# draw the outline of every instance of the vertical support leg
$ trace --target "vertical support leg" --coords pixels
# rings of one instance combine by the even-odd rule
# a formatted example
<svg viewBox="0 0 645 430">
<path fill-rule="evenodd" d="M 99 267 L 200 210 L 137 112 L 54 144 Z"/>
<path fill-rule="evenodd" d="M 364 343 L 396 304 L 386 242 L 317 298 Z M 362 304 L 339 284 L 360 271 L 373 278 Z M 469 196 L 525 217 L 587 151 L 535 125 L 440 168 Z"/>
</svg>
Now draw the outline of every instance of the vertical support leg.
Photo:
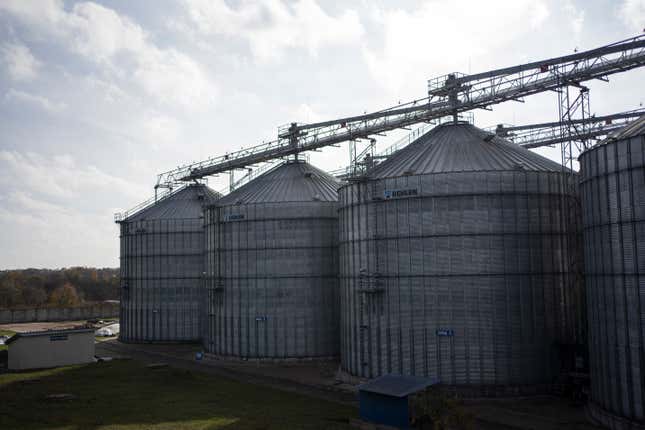
<svg viewBox="0 0 645 430">
<path fill-rule="evenodd" d="M 567 231 L 565 249 L 563 253 L 563 269 L 564 280 L 562 296 L 565 301 L 565 306 L 568 310 L 564 322 L 568 325 L 572 325 L 571 329 L 566 332 L 567 337 L 573 336 L 572 342 L 579 343 L 584 343 L 586 339 L 586 317 L 582 306 L 584 299 L 584 285 L 581 246 L 581 232 L 577 221 L 580 214 L 579 201 L 571 196 L 577 196 L 577 159 L 581 152 L 589 147 L 589 140 L 585 135 L 589 126 L 583 122 L 577 124 L 572 121 L 579 119 L 588 119 L 591 115 L 590 110 L 589 89 L 578 85 L 579 91 L 575 97 L 571 94 L 573 89 L 569 86 L 564 86 L 558 94 L 558 102 L 560 122 L 560 131 L 562 139 L 561 150 L 561 156 L 563 171 L 566 181 L 564 190 L 567 196 L 563 196 L 562 208 L 564 212 L 562 220 Z M 575 357 L 566 357 L 570 360 Z"/>
<path fill-rule="evenodd" d="M 356 141 L 354 140 L 350 140 L 349 143 L 349 159 L 350 173 L 349 171 L 350 176 L 355 176 L 356 174 Z"/>
<path fill-rule="evenodd" d="M 569 173 L 574 175 L 577 159 L 581 152 L 589 146 L 589 140 L 585 135 L 587 128 L 591 126 L 583 122 L 578 124 L 572 122 L 576 119 L 586 120 L 590 117 L 589 89 L 580 85 L 580 91 L 574 99 L 571 94 L 571 86 L 564 86 L 558 94 L 559 113 L 560 123 L 560 131 L 563 141 L 561 148 L 562 165 L 569 169 Z"/>
</svg>

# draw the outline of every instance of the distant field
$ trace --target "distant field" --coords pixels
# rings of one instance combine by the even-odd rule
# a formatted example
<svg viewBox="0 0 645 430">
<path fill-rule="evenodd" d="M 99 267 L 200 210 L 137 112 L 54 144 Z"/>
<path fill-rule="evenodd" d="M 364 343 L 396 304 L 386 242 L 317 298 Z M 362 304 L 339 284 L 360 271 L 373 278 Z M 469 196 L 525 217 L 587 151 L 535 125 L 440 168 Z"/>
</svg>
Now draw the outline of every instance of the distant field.
<svg viewBox="0 0 645 430">
<path fill-rule="evenodd" d="M 0 429 L 74 429 L 119 430 L 152 429 L 157 430 L 186 429 L 348 429 L 348 418 L 356 416 L 357 411 L 351 407 L 272 389 L 231 381 L 210 375 L 171 368 L 149 369 L 139 362 L 127 360 L 119 360 L 110 362 L 23 373 L 0 374 Z M 75 398 L 71 400 L 46 400 L 48 394 L 72 394 Z"/>
</svg>

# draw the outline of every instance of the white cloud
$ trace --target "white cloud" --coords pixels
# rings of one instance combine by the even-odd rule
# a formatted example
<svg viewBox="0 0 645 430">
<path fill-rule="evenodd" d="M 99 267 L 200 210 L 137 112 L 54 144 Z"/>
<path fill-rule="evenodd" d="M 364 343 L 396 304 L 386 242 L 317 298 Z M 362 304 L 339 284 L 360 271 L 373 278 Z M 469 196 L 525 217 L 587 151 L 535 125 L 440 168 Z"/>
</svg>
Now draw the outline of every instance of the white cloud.
<svg viewBox="0 0 645 430">
<path fill-rule="evenodd" d="M 640 32 L 645 30 L 645 0 L 624 0 L 617 13 L 627 27 L 628 26 L 631 31 L 636 31 Z"/>
<path fill-rule="evenodd" d="M 51 113 L 56 113 L 61 112 L 66 109 L 67 105 L 63 102 L 59 102 L 53 101 L 43 96 L 33 94 L 11 88 L 7 92 L 4 97 L 5 103 L 9 103 L 16 102 L 37 107 Z"/>
<path fill-rule="evenodd" d="M 38 1 L 18 0 L 5 0 L 0 3 L 0 11 L 5 11 L 18 18 L 27 24 L 31 27 L 46 27 L 51 31 L 56 29 L 56 24 L 64 18 L 63 5 L 62 0 L 42 0 Z"/>
<path fill-rule="evenodd" d="M 3 249 L 3 268 L 47 267 L 52 268 L 62 266 L 61 262 L 70 262 L 66 265 L 82 265 L 98 267 L 111 266 L 118 266 L 118 261 L 114 256 L 118 255 L 118 231 L 113 222 L 112 215 L 108 213 L 85 213 L 65 205 L 49 203 L 37 198 L 25 191 L 15 190 L 4 195 L 0 194 L 0 227 L 4 233 L 1 241 Z M 113 257 L 106 259 L 106 254 Z"/>
<path fill-rule="evenodd" d="M 136 23 L 126 16 L 120 15 L 113 10 L 92 2 L 76 3 L 70 11 L 66 11 L 62 2 L 51 0 L 43 3 L 44 12 L 22 0 L 7 0 L 0 4 L 0 10 L 4 10 L 29 26 L 31 31 L 42 37 L 54 37 L 62 41 L 67 48 L 113 74 L 113 78 L 128 82 L 133 81 L 149 95 L 157 99 L 162 104 L 171 105 L 178 104 L 185 109 L 200 109 L 212 103 L 216 92 L 215 87 L 199 64 L 187 55 L 172 48 L 160 48 L 151 41 L 151 37 Z"/>
<path fill-rule="evenodd" d="M 268 0 L 260 2 L 243 1 L 237 8 L 230 7 L 224 0 L 183 0 L 190 19 L 202 34 L 213 35 L 221 35 L 232 38 L 239 38 L 247 41 L 254 56 L 261 61 L 280 61 L 288 48 L 303 48 L 312 56 L 316 56 L 321 47 L 331 45 L 345 45 L 357 43 L 365 33 L 357 13 L 353 10 L 347 10 L 337 16 L 332 16 L 325 12 L 315 0 L 298 0 L 292 4 L 281 0 Z"/>
<path fill-rule="evenodd" d="M 115 11 L 91 2 L 76 4 L 70 13 L 65 15 L 66 30 L 75 50 L 86 57 L 98 62 L 111 63 L 116 55 L 124 52 L 141 53 L 154 48 L 146 42 L 147 36 L 143 29 L 126 17 L 118 15 Z"/>
<path fill-rule="evenodd" d="M 101 266 L 118 264 L 115 257 L 118 253 L 118 233 L 113 221 L 114 201 L 128 202 L 137 201 L 149 193 L 148 189 L 109 174 L 94 166 L 80 164 L 73 156 L 66 154 L 51 156 L 29 152 L 0 150 L 0 228 L 4 233 L 0 239 L 4 251 L 2 267 L 59 267 L 63 264 Z"/>
<path fill-rule="evenodd" d="M 583 27 L 585 18 L 585 11 L 576 7 L 572 0 L 565 0 L 562 4 L 563 11 L 568 17 L 575 39 L 579 39 L 582 32 Z"/>
<path fill-rule="evenodd" d="M 310 123 L 322 121 L 326 119 L 323 115 L 316 111 L 313 106 L 303 103 L 298 105 L 295 109 L 290 109 L 288 113 L 289 114 L 289 118 L 293 118 L 294 121 L 304 123 Z"/>
<path fill-rule="evenodd" d="M 31 223 L 40 223 L 43 227 L 47 225 L 47 219 L 54 215 L 61 215 L 69 213 L 69 209 L 62 206 L 35 199 L 28 193 L 18 190 L 9 192 L 5 199 L 6 206 L 7 208 L 11 207 L 15 209 L 19 209 L 22 213 L 30 215 L 26 217 L 19 217 L 23 221 L 27 220 Z"/>
<path fill-rule="evenodd" d="M 5 65 L 10 78 L 17 81 L 28 81 L 34 79 L 41 64 L 32 54 L 28 47 L 18 43 L 12 43 L 6 42 L 0 46 L 0 53 L 2 57 L 2 61 Z"/>
<path fill-rule="evenodd" d="M 105 102 L 109 105 L 114 104 L 120 104 L 126 102 L 131 101 L 132 96 L 128 94 L 115 83 L 100 79 L 95 76 L 84 76 L 81 81 L 82 85 L 86 86 L 86 90 L 92 93 L 97 98 Z"/>
<path fill-rule="evenodd" d="M 409 80 L 422 82 L 429 76 L 451 72 L 456 67 L 463 66 L 463 61 L 470 57 L 480 57 L 490 53 L 521 36 L 537 29 L 549 15 L 549 10 L 544 0 L 516 0 L 511 2 L 498 0 L 484 2 L 476 0 L 458 0 L 451 2 L 428 0 L 415 10 L 393 9 L 374 9 L 371 14 L 377 26 L 381 28 L 383 40 L 382 47 L 374 48 L 367 46 L 362 50 L 372 76 L 386 89 L 396 94 Z"/>
<path fill-rule="evenodd" d="M 179 140 L 181 132 L 181 125 L 176 119 L 160 114 L 148 113 L 142 118 L 141 125 L 143 129 L 143 134 L 151 143 L 153 147 L 157 148 L 165 146 L 175 143 Z"/>
<path fill-rule="evenodd" d="M 102 193 L 109 193 L 114 192 L 132 199 L 140 199 L 146 189 L 141 186 L 136 186 L 125 180 L 106 173 L 92 165 L 79 165 L 71 155 L 65 154 L 49 157 L 37 153 L 0 150 L 0 187 L 5 190 L 15 188 L 16 178 L 20 178 L 20 189 L 26 192 L 39 194 L 51 198 L 66 200 L 78 199 L 89 196 L 94 198 Z"/>
<path fill-rule="evenodd" d="M 159 50 L 149 49 L 139 54 L 139 65 L 132 77 L 150 94 L 155 96 L 159 100 L 167 105 L 177 103 L 187 109 L 202 109 L 214 103 L 218 92 L 216 86 L 211 82 L 198 64 L 185 55 L 173 50 Z"/>
</svg>

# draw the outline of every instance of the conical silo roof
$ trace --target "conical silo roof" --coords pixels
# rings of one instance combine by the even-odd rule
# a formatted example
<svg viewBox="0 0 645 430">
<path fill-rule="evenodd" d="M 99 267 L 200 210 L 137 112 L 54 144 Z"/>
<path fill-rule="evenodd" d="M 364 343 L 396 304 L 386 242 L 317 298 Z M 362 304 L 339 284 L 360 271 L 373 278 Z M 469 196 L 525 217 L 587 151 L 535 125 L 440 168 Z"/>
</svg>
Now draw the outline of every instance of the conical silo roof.
<svg viewBox="0 0 645 430">
<path fill-rule="evenodd" d="M 216 202 L 222 195 L 202 184 L 191 184 L 159 199 L 156 203 L 141 210 L 126 218 L 126 222 L 161 219 L 178 219 L 199 218 L 202 214 L 202 209 L 204 205 L 208 205 Z"/>
<path fill-rule="evenodd" d="M 218 205 L 257 203 L 292 202 L 306 202 L 311 201 L 334 202 L 338 201 L 337 192 L 339 183 L 334 177 L 304 161 L 288 161 L 270 170 L 219 200 Z"/>
<path fill-rule="evenodd" d="M 521 169 L 533 171 L 543 171 L 562 172 L 561 165 L 526 149 L 467 123 L 451 123 L 437 126 L 369 171 L 369 178 L 380 178 L 455 172 L 492 171 L 507 171 Z"/>
<path fill-rule="evenodd" d="M 639 136 L 645 134 L 645 114 L 634 121 L 629 123 L 624 127 L 611 134 L 605 139 L 598 144 L 601 145 L 608 142 L 630 138 L 635 136 Z"/>
<path fill-rule="evenodd" d="M 637 119 L 629 123 L 623 127 L 611 133 L 604 139 L 582 152 L 578 158 L 581 162 L 585 155 L 605 146 L 614 142 L 618 141 L 631 139 L 633 137 L 645 135 L 645 114 Z"/>
</svg>

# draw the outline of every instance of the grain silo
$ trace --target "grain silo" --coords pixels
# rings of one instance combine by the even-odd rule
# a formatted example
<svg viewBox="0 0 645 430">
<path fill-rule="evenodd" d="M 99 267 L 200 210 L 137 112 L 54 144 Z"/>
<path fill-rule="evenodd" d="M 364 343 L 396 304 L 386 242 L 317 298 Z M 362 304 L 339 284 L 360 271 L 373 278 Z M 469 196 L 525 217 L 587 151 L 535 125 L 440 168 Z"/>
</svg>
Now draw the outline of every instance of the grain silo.
<svg viewBox="0 0 645 430">
<path fill-rule="evenodd" d="M 204 335 L 204 346 L 208 352 L 220 356 L 243 358 L 318 358 L 338 356 L 338 254 L 337 183 L 334 178 L 303 161 L 289 161 L 272 169 L 223 198 L 206 212 L 207 258 L 207 276 L 209 288 L 208 326 Z"/>
<path fill-rule="evenodd" d="M 388 373 L 433 377 L 448 385 L 486 385 L 503 386 L 549 383 L 558 371 L 556 343 L 571 341 L 574 322 L 570 294 L 573 284 L 570 237 L 565 205 L 576 205 L 570 178 L 560 165 L 466 123 L 441 124 L 374 168 L 365 178 L 348 183 L 339 190 L 341 325 L 341 364 L 344 371 L 356 376 L 369 378 Z"/>
<path fill-rule="evenodd" d="M 203 278 L 204 262 L 203 206 L 216 201 L 219 195 L 204 185 L 187 185 L 167 195 L 157 201 L 120 221 L 120 263 L 121 283 L 120 340 L 127 342 L 187 342 L 200 340 L 200 312 L 203 301 L 204 282 Z"/>
<path fill-rule="evenodd" d="M 645 429 L 645 185 L 645 117 L 642 117 L 615 135 L 586 151 L 580 157 L 585 268 L 589 329 L 591 392 L 590 412 L 593 417 L 612 429 Z"/>
</svg>

